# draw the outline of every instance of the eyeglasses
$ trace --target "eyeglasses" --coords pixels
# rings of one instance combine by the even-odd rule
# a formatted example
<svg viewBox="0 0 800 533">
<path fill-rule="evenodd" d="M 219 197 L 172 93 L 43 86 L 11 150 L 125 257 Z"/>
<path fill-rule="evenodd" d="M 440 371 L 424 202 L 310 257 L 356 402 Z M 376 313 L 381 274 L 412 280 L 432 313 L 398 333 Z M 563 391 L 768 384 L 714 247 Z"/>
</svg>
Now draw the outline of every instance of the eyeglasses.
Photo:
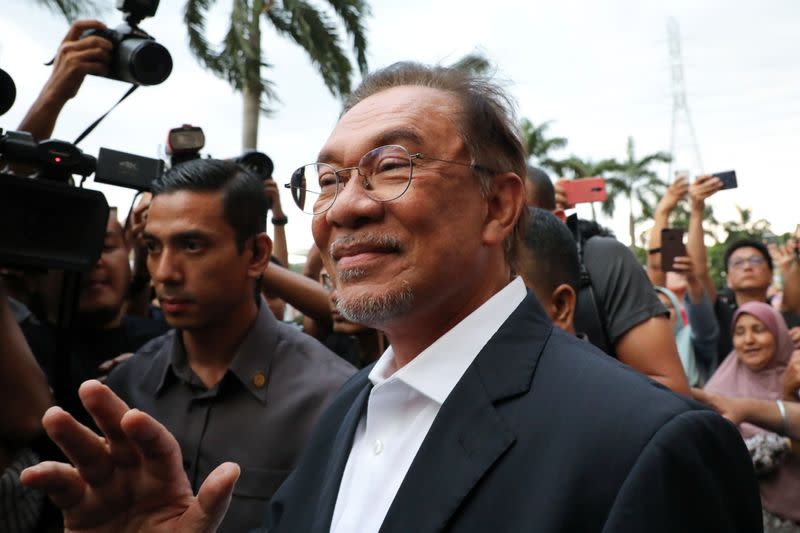
<svg viewBox="0 0 800 533">
<path fill-rule="evenodd" d="M 359 184 L 369 198 L 383 203 L 397 199 L 407 191 L 411 182 L 415 160 L 432 160 L 491 172 L 486 168 L 468 163 L 431 157 L 420 152 L 411 154 L 404 147 L 397 145 L 387 145 L 370 150 L 360 160 L 357 166 L 337 169 L 327 163 L 314 163 L 303 166 L 293 172 L 290 182 L 284 186 L 291 189 L 292 197 L 299 208 L 308 214 L 317 215 L 325 212 L 331 208 L 337 197 L 341 187 L 345 185 L 352 175 L 352 171 L 356 170 Z"/>
<path fill-rule="evenodd" d="M 766 263 L 766 261 L 763 257 L 757 256 L 753 256 L 746 258 L 740 258 L 729 262 L 729 269 L 739 269 L 743 268 L 747 263 L 752 268 L 758 267 Z"/>
</svg>

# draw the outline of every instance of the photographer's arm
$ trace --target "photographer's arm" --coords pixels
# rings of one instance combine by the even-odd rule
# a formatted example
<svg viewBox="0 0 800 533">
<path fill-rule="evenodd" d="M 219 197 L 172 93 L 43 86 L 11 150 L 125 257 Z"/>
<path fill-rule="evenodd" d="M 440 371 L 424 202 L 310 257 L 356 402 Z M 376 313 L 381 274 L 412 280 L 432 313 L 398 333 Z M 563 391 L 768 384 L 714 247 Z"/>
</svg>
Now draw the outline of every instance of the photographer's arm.
<svg viewBox="0 0 800 533">
<path fill-rule="evenodd" d="M 654 225 L 650 232 L 648 244 L 649 250 L 647 257 L 647 270 L 648 276 L 653 284 L 659 286 L 666 286 L 666 273 L 661 270 L 661 252 L 650 252 L 653 250 L 660 250 L 661 246 L 661 231 L 669 226 L 669 216 L 676 207 L 679 201 L 686 196 L 688 189 L 688 184 L 685 177 L 678 177 L 670 185 L 662 198 L 657 205 L 654 216 Z"/>
<path fill-rule="evenodd" d="M 709 271 L 708 262 L 708 257 L 704 239 L 703 220 L 705 204 L 705 200 L 721 188 L 721 180 L 710 176 L 698 176 L 695 181 L 690 187 L 690 219 L 687 243 L 687 251 L 693 266 L 694 274 L 704 286 L 709 299 L 712 303 L 716 302 L 717 292 Z"/>
<path fill-rule="evenodd" d="M 272 235 L 273 245 L 272 254 L 280 260 L 285 267 L 289 268 L 288 249 L 285 228 L 286 222 L 273 223 L 273 237 Z M 267 197 L 271 199 L 271 204 L 272 218 L 277 221 L 284 220 L 288 220 L 282 209 L 279 191 L 277 184 L 274 180 L 270 179 L 265 181 L 265 192 Z"/>
<path fill-rule="evenodd" d="M 265 270 L 262 281 L 263 287 L 267 292 L 284 300 L 306 316 L 323 325 L 330 325 L 332 319 L 329 304 L 329 294 L 319 283 L 290 270 L 271 263 Z"/>
<path fill-rule="evenodd" d="M 80 20 L 73 23 L 61 44 L 55 58 L 51 75 L 18 127 L 20 131 L 29 131 L 37 142 L 51 137 L 57 119 L 65 103 L 76 95 L 84 79 L 87 74 L 106 74 L 111 58 L 112 43 L 106 39 L 95 35 L 80 40 L 80 35 L 85 31 L 91 29 L 106 29 L 105 24 L 95 20 Z"/>
<path fill-rule="evenodd" d="M 692 396 L 697 400 L 707 404 L 733 423 L 737 425 L 743 422 L 747 422 L 777 433 L 781 432 L 783 424 L 781 414 L 776 401 L 751 398 L 728 397 L 712 393 L 699 389 L 692 389 Z M 786 413 L 786 436 L 794 440 L 800 440 L 800 403 L 785 401 L 784 406 Z"/>
<path fill-rule="evenodd" d="M 41 418 L 46 409 L 52 404 L 52 396 L 45 376 L 33 355 L 17 323 L 9 304 L 6 290 L 0 280 L 0 391 L 2 391 L 2 409 L 0 409 L 0 442 L 4 446 L 18 446 L 26 444 L 41 432 Z"/>
</svg>

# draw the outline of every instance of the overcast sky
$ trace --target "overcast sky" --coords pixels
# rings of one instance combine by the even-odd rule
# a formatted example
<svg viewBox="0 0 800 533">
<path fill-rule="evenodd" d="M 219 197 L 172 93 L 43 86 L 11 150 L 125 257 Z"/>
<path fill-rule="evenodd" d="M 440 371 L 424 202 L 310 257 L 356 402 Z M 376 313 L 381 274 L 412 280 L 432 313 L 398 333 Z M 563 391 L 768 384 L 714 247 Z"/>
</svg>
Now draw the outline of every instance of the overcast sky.
<svg viewBox="0 0 800 533">
<path fill-rule="evenodd" d="M 753 208 L 755 216 L 769 219 L 777 232 L 793 230 L 798 221 L 798 156 L 800 148 L 800 4 L 797 0 L 739 1 L 706 0 L 702 1 L 608 0 L 602 2 L 497 0 L 480 4 L 462 1 L 374 0 L 368 21 L 369 62 L 372 69 L 406 58 L 426 62 L 450 62 L 479 49 L 497 66 L 498 74 L 518 102 L 519 113 L 536 123 L 553 119 L 550 133 L 570 139 L 564 154 L 596 159 L 624 156 L 627 136 L 634 136 L 638 155 L 670 149 L 672 106 L 671 69 L 667 38 L 667 18 L 674 17 L 680 25 L 686 91 L 705 171 L 737 170 L 740 189 L 719 193 L 713 201 L 719 219 L 734 217 L 734 204 Z M 95 156 L 101 146 L 161 158 L 167 130 L 188 123 L 204 127 L 207 153 L 224 158 L 241 152 L 241 99 L 226 84 L 201 68 L 189 52 L 182 17 L 183 1 L 164 0 L 156 16 L 141 25 L 171 51 L 175 65 L 171 76 L 163 85 L 141 88 L 115 110 L 80 146 L 86 152 Z M 267 61 L 275 66 L 268 72 L 281 98 L 273 117 L 262 118 L 258 148 L 274 158 L 278 183 L 285 183 L 293 168 L 313 160 L 337 119 L 339 104 L 329 93 L 301 50 L 267 30 L 263 38 Z M 14 130 L 50 73 L 43 63 L 51 58 L 68 27 L 66 21 L 30 0 L 4 0 L 0 24 L 0 66 L 16 80 L 18 95 L 15 106 L 0 119 L 1 128 Z M 75 99 L 63 110 L 53 137 L 71 141 L 125 92 L 126 84 L 90 76 Z M 287 193 L 284 197 L 291 251 L 303 251 L 311 242 L 309 219 L 295 209 Z M 230 1 L 220 0 L 208 22 L 212 41 L 221 38 L 229 19 Z M 134 193 L 114 187 L 90 185 L 104 191 L 110 204 L 126 210 Z M 681 131 L 677 166 L 697 170 L 688 155 L 688 135 Z M 609 224 L 625 242 L 627 211 L 622 203 Z M 97 17 L 113 27 L 121 21 L 121 15 L 111 7 Z"/>
</svg>

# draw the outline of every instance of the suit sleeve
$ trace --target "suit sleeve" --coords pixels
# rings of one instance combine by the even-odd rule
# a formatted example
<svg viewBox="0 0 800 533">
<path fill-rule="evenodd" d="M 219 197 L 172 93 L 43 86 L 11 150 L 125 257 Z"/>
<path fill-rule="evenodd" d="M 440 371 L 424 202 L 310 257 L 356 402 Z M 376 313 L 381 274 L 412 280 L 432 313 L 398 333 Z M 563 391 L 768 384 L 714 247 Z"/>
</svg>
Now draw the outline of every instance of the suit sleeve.
<svg viewBox="0 0 800 533">
<path fill-rule="evenodd" d="M 762 532 L 761 507 L 757 484 L 749 455 L 739 434 L 731 424 L 713 412 L 698 410 L 679 414 L 658 430 L 644 448 L 618 493 L 603 529 L 606 533 L 645 531 L 658 533 L 723 531 L 730 532 Z"/>
</svg>

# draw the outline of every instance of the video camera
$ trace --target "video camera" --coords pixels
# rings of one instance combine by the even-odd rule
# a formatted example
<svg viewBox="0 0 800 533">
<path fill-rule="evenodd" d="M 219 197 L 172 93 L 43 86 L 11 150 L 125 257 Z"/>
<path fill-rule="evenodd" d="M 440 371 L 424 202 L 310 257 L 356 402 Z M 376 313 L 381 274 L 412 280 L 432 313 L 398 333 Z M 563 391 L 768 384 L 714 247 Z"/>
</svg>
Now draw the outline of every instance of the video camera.
<svg viewBox="0 0 800 533">
<path fill-rule="evenodd" d="M 163 162 L 131 154 L 101 149 L 99 161 L 92 156 L 85 154 L 74 145 L 63 141 L 49 140 L 37 143 L 28 132 L 0 132 L 0 159 L 9 165 L 10 171 L 0 171 L 0 265 L 14 267 L 56 268 L 71 271 L 89 271 L 101 255 L 109 211 L 105 197 L 101 192 L 68 186 L 74 175 L 86 177 L 96 172 L 96 181 L 143 190 L 148 189 L 151 181 L 163 173 Z M 17 175 L 19 171 L 33 168 L 36 172 L 33 177 Z M 114 152 L 110 159 L 105 152 Z"/>
<path fill-rule="evenodd" d="M 154 16 L 160 0 L 118 0 L 116 8 L 124 13 L 125 22 L 115 29 L 99 30 L 93 28 L 82 33 L 81 38 L 97 35 L 108 40 L 114 45 L 108 78 L 140 85 L 156 85 L 166 80 L 172 71 L 173 63 L 169 51 L 137 25 L 145 18 Z"/>
</svg>

